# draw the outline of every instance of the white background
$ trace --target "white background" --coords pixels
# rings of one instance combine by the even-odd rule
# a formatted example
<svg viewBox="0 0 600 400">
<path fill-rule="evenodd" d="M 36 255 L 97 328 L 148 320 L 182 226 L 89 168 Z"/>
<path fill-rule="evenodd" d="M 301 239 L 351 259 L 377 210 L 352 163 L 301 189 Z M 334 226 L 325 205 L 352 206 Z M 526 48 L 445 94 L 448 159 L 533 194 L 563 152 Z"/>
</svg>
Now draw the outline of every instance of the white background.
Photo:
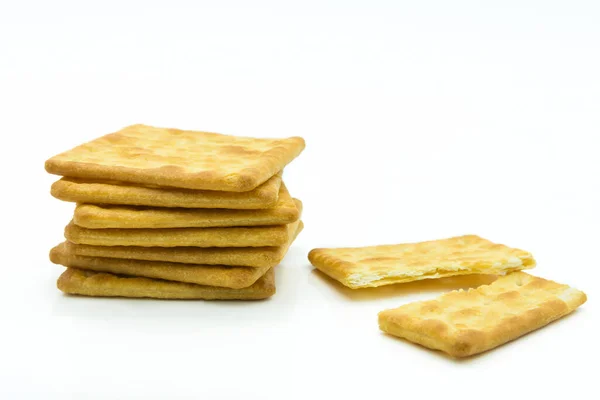
<svg viewBox="0 0 600 400">
<path fill-rule="evenodd" d="M 59 399 L 295 398 L 525 398 L 598 398 L 597 369 L 598 346 L 599 147 L 600 123 L 600 3 L 596 1 L 318 1 L 286 2 L 243 1 L 185 2 L 0 1 L 0 98 L 3 241 L 0 338 L 0 399 Z M 308 147 L 286 171 L 285 180 L 292 193 L 304 201 L 306 227 L 277 272 L 277 295 L 268 301 L 251 303 L 195 302 L 75 298 L 63 296 L 54 285 L 62 269 L 48 262 L 47 251 L 60 241 L 74 206 L 51 198 L 48 187 L 57 178 L 44 173 L 45 159 L 83 142 L 134 123 L 264 137 L 304 136 Z M 379 333 L 376 312 L 469 284 L 464 280 L 401 285 L 361 291 L 348 290 L 312 270 L 305 255 L 314 247 L 347 246 L 427 240 L 471 233 L 533 252 L 539 265 L 532 273 L 586 290 L 589 300 L 578 312 L 544 329 L 481 356 L 460 362 Z"/>
</svg>

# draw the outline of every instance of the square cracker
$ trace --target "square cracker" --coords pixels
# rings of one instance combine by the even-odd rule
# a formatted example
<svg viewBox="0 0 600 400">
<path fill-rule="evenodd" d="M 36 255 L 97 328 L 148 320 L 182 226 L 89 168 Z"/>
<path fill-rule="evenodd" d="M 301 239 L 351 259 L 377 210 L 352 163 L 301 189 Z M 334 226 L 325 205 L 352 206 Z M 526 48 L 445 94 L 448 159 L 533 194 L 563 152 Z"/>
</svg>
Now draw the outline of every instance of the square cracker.
<svg viewBox="0 0 600 400">
<path fill-rule="evenodd" d="M 213 265 L 203 265 L 163 262 L 159 261 L 145 261 L 114 258 L 81 256 L 71 254 L 63 242 L 51 250 L 50 259 L 53 263 L 75 268 L 111 273 L 183 282 L 212 286 L 226 287 L 238 289 L 251 286 L 273 266 L 265 266 L 257 268 L 235 266 Z M 301 220 L 289 225 L 288 229 L 293 233 L 292 242 L 303 228 Z M 286 252 L 291 244 L 291 240 L 285 247 Z"/>
<path fill-rule="evenodd" d="M 66 293 L 89 296 L 170 299 L 236 300 L 256 300 L 268 298 L 275 294 L 275 286 L 274 273 L 271 269 L 251 286 L 246 288 L 238 289 L 200 285 L 162 280 L 102 273 L 72 268 L 67 268 L 58 279 L 57 284 L 58 289 Z"/>
<path fill-rule="evenodd" d="M 535 266 L 535 261 L 530 253 L 491 242 L 474 235 L 468 235 L 446 239 L 415 243 L 354 248 L 313 249 L 309 254 L 309 260 L 316 268 L 350 288 L 376 287 L 383 285 L 408 282 L 418 280 L 468 274 L 502 274 Z"/>
<path fill-rule="evenodd" d="M 466 291 L 460 290 L 447 293 L 434 300 L 411 303 L 398 308 L 379 312 L 379 326 L 385 332 L 408 340 L 429 348 L 443 351 L 454 357 L 464 357 L 487 351 L 544 326 L 568 314 L 586 301 L 586 296 L 583 292 L 562 284 L 529 275 L 523 272 L 516 272 L 500 278 L 490 284 Z"/>
<path fill-rule="evenodd" d="M 161 261 L 176 263 L 214 265 L 245 266 L 258 268 L 265 267 L 272 267 L 280 263 L 288 249 L 286 245 L 263 247 L 153 247 L 127 246 L 98 246 L 72 243 L 67 241 L 63 243 L 67 252 L 74 255 L 94 257 L 109 257 L 134 260 Z"/>
<path fill-rule="evenodd" d="M 230 192 L 206 190 L 198 190 L 151 186 L 135 186 L 130 183 L 114 181 L 96 181 L 70 177 L 64 177 L 54 183 L 51 188 L 51 193 L 55 198 L 65 201 L 82 203 L 113 204 L 142 206 L 190 208 L 258 209 L 270 208 L 276 205 L 282 180 L 281 181 L 281 171 L 256 188 L 246 192 Z"/>
<path fill-rule="evenodd" d="M 304 140 L 298 136 L 285 139 L 264 139 L 232 136 L 205 132 L 160 128 L 143 125 L 132 125 L 117 132 L 106 135 L 55 156 L 46 161 L 45 168 L 49 173 L 79 178 L 108 180 L 194 189 L 240 192 L 252 190 L 276 174 L 301 153 L 305 146 Z"/>
<path fill-rule="evenodd" d="M 257 210 L 203 209 L 159 208 L 153 208 L 130 206 L 78 204 L 75 210 L 73 221 L 77 225 L 90 229 L 105 228 L 170 228 L 193 227 L 203 228 L 209 227 L 261 226 L 286 224 L 296 221 L 299 217 L 299 210 L 283 183 L 280 189 L 278 202 L 273 208 Z"/>
<path fill-rule="evenodd" d="M 67 240 L 74 243 L 101 246 L 130 246 L 153 247 L 176 247 L 181 246 L 204 247 L 250 247 L 279 246 L 284 244 L 289 240 L 289 236 L 286 225 L 281 225 L 250 227 L 183 228 L 145 229 L 91 229 L 79 227 L 72 222 L 65 228 L 64 236 Z"/>
</svg>

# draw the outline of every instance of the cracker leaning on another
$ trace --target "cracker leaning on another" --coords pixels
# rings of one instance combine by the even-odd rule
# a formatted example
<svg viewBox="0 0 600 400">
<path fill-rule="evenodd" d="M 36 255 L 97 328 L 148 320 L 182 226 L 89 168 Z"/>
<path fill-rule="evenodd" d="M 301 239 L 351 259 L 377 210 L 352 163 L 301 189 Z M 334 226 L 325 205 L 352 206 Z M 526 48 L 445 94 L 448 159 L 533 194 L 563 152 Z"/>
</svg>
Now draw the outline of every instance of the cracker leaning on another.
<svg viewBox="0 0 600 400">
<path fill-rule="evenodd" d="M 519 270 L 533 267 L 537 264 L 530 253 L 491 242 L 473 235 L 416 243 L 355 248 L 315 249 L 309 253 L 309 259 L 314 266 L 336 280 L 353 289 L 468 274 L 492 274 L 503 275 L 491 284 L 466 291 L 460 290 L 447 293 L 434 300 L 417 302 L 379 313 L 379 327 L 385 332 L 432 349 L 440 350 L 454 357 L 466 357 L 489 350 L 522 336 L 570 313 L 586 301 L 586 295 L 582 292 L 565 285 L 532 276 Z"/>
<path fill-rule="evenodd" d="M 474 235 L 467 235 L 453 238 L 425 242 L 352 248 L 327 248 L 313 249 L 309 254 L 308 258 L 315 267 L 346 286 L 354 289 L 421 280 L 468 274 L 503 274 L 518 270 L 532 268 L 537 264 L 530 253 L 491 242 Z"/>
</svg>

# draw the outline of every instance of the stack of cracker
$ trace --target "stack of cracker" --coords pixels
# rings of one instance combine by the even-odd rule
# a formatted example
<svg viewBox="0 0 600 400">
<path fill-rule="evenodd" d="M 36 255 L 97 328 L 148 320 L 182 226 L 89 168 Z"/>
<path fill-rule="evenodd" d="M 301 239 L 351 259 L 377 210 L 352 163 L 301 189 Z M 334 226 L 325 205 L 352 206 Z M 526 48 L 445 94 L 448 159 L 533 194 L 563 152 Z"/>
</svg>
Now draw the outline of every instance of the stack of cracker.
<svg viewBox="0 0 600 400">
<path fill-rule="evenodd" d="M 45 163 L 46 171 L 64 176 L 52 185 L 51 194 L 58 199 L 77 203 L 72 221 L 65 228 L 65 241 L 51 250 L 50 261 L 68 267 L 58 280 L 58 288 L 66 293 L 93 296 L 145 297 L 167 299 L 230 299 L 247 300 L 268 298 L 275 293 L 274 268 L 282 260 L 291 244 L 303 227 L 300 218 L 302 203 L 291 196 L 282 180 L 282 169 L 304 150 L 304 139 L 297 137 L 282 139 L 263 139 L 231 136 L 212 133 L 134 125 L 104 136 L 53 157 Z"/>
</svg>

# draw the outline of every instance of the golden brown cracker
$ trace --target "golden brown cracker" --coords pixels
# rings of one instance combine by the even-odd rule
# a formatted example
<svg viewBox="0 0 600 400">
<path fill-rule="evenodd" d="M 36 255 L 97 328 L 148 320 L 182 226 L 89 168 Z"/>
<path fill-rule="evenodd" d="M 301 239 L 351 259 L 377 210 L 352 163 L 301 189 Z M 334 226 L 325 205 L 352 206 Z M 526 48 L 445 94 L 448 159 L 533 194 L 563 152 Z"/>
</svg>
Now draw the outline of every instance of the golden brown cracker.
<svg viewBox="0 0 600 400">
<path fill-rule="evenodd" d="M 535 261 L 530 253 L 491 242 L 474 235 L 468 235 L 446 239 L 415 243 L 352 248 L 313 249 L 309 254 L 309 260 L 316 268 L 350 288 L 374 287 L 389 284 L 408 282 L 418 280 L 468 274 L 502 274 L 535 266 Z"/>
<path fill-rule="evenodd" d="M 65 201 L 81 203 L 104 204 L 114 204 L 140 206 L 187 208 L 250 209 L 262 209 L 274 207 L 277 203 L 281 182 L 281 173 L 278 173 L 256 188 L 246 192 L 232 192 L 161 187 L 135 186 L 130 183 L 93 181 L 79 178 L 64 177 L 54 183 L 51 188 L 51 193 L 55 198 Z"/>
<path fill-rule="evenodd" d="M 379 326 L 383 331 L 433 349 L 440 350 L 454 357 L 464 357 L 487 351 L 542 327 L 574 310 L 586 301 L 586 296 L 583 292 L 562 284 L 529 275 L 523 272 L 516 272 L 501 277 L 489 285 L 481 286 L 476 289 L 462 290 L 447 293 L 434 300 L 410 303 L 395 309 L 379 312 Z"/>
<path fill-rule="evenodd" d="M 130 206 L 78 204 L 75 210 L 73 221 L 77 225 L 87 228 L 95 229 L 116 228 L 153 228 L 171 228 L 194 227 L 198 228 L 282 225 L 296 221 L 299 217 L 299 211 L 283 183 L 280 189 L 278 202 L 273 208 L 257 210 L 203 209 L 163 208 L 153 208 Z"/>
<path fill-rule="evenodd" d="M 68 241 L 79 244 L 86 244 L 100 246 L 130 246 L 153 247 L 177 247 L 181 246 L 204 247 L 252 247 L 279 246 L 284 244 L 290 239 L 285 225 L 278 225 L 262 227 L 228 227 L 206 228 L 176 228 L 154 229 L 91 229 L 79 227 L 72 222 L 65 229 L 65 237 Z"/>
<path fill-rule="evenodd" d="M 275 288 L 274 271 L 270 270 L 252 285 L 246 288 L 238 289 L 200 285 L 139 277 L 135 277 L 83 270 L 74 268 L 67 268 L 59 278 L 56 286 L 65 293 L 88 296 L 172 299 L 234 300 L 256 300 L 268 298 L 275 294 Z"/>
<path fill-rule="evenodd" d="M 129 246 L 98 246 L 78 244 L 65 242 L 68 252 L 75 255 L 98 257 L 111 257 L 136 260 L 161 261 L 190 264 L 224 265 L 256 267 L 272 267 L 276 265 L 283 259 L 287 246 L 285 245 L 265 247 L 211 247 L 207 248 L 197 247 L 151 247 Z"/>
<path fill-rule="evenodd" d="M 160 128 L 143 125 L 132 125 L 121 130 L 101 137 L 50 158 L 44 165 L 49 173 L 78 178 L 95 179 L 137 183 L 141 184 L 207 190 L 242 192 L 254 189 L 280 171 L 290 162 L 301 153 L 305 145 L 304 140 L 299 137 L 283 139 L 264 139 L 232 136 L 206 132 Z"/>
<path fill-rule="evenodd" d="M 239 289 L 250 286 L 273 266 L 263 266 L 258 268 L 220 265 L 204 265 L 175 263 L 156 261 L 145 261 L 114 258 L 81 256 L 70 253 L 64 242 L 51 250 L 50 259 L 53 263 L 81 269 L 127 275 L 191 283 L 202 285 L 226 287 Z M 302 229 L 301 221 L 297 221 L 289 226 L 293 234 L 292 241 Z M 291 240 L 286 246 L 286 252 L 291 244 Z"/>
</svg>

